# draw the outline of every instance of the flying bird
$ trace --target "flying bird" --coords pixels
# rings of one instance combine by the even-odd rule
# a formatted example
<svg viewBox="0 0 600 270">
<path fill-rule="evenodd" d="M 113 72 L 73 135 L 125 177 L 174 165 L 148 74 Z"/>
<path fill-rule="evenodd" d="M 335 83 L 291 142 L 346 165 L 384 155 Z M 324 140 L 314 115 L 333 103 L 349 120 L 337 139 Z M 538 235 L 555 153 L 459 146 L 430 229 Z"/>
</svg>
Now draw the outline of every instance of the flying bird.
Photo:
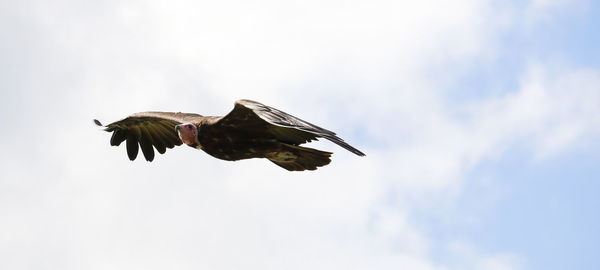
<svg viewBox="0 0 600 270">
<path fill-rule="evenodd" d="M 146 161 L 152 161 L 155 156 L 153 147 L 161 154 L 165 153 L 166 149 L 185 144 L 191 147 L 202 150 L 215 158 L 231 161 L 253 158 L 266 158 L 277 165 L 289 171 L 315 170 L 319 167 L 329 164 L 332 153 L 305 147 L 299 145 L 321 138 L 324 138 L 359 156 L 365 156 L 365 154 L 345 142 L 333 132 L 322 128 L 276 109 L 251 100 L 238 100 L 230 113 L 222 117 L 210 116 L 202 116 L 194 113 L 168 112 L 146 112 L 136 113 L 106 126 L 104 130 L 113 133 L 109 143 L 113 146 L 118 146 L 125 141 L 128 156 L 131 161 L 136 160 L 140 147 Z M 98 120 L 93 119 L 97 125 L 103 126 Z"/>
</svg>

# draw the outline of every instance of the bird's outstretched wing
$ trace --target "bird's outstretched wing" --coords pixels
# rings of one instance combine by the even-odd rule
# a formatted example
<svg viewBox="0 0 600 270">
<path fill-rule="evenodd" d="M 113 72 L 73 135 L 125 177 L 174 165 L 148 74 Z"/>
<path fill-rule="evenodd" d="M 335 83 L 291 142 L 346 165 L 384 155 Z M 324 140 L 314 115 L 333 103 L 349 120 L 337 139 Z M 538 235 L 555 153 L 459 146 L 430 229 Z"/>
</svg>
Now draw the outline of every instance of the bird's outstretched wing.
<svg viewBox="0 0 600 270">
<path fill-rule="evenodd" d="M 113 132 L 110 142 L 111 146 L 117 146 L 126 141 L 127 154 L 130 160 L 135 160 L 138 154 L 140 147 L 146 160 L 151 162 L 154 158 L 154 154 L 153 145 L 160 154 L 164 154 L 167 148 L 171 148 L 182 144 L 175 129 L 175 125 L 191 122 L 203 116 L 197 114 L 185 113 L 163 112 L 143 112 L 136 113 L 125 118 L 107 125 L 104 130 L 108 132 Z M 93 120 L 96 124 L 102 126 L 98 120 Z"/>
<path fill-rule="evenodd" d="M 288 144 L 297 145 L 314 140 L 321 137 L 333 142 L 353 153 L 360 156 L 365 156 L 364 153 L 346 143 L 333 132 L 320 127 L 276 109 L 255 101 L 247 100 L 237 100 L 234 109 L 228 114 L 216 122 L 215 125 L 220 125 L 239 128 L 245 128 L 250 125 L 255 126 L 261 123 L 264 124 L 265 128 L 279 140 Z"/>
</svg>

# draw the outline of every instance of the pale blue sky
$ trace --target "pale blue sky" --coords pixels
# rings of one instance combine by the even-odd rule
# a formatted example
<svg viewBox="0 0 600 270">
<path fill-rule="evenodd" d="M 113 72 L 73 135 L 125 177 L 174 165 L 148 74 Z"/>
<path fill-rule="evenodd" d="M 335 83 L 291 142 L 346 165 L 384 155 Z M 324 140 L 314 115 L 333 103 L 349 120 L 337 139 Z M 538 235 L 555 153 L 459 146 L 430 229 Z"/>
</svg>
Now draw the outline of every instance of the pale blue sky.
<svg viewBox="0 0 600 270">
<path fill-rule="evenodd" d="M 454 238 L 456 233 L 482 245 L 485 249 L 495 251 L 518 250 L 528 258 L 526 265 L 528 269 L 597 269 L 600 265 L 596 257 L 599 250 L 600 232 L 600 215 L 596 214 L 600 199 L 598 195 L 600 174 L 597 138 L 586 138 L 579 147 L 542 162 L 533 162 L 528 145 L 520 144 L 513 147 L 497 160 L 487 161 L 471 171 L 467 177 L 468 184 L 456 207 L 462 209 L 466 215 L 481 215 L 485 219 L 478 225 L 466 224 L 451 227 L 435 225 L 425 217 L 426 223 L 439 238 Z M 457 102 L 485 98 L 503 91 L 512 91 L 518 83 L 519 76 L 531 61 L 548 63 L 554 65 L 576 66 L 595 69 L 600 68 L 600 37 L 596 32 L 599 21 L 597 4 L 588 1 L 586 9 L 573 12 L 558 13 L 558 18 L 547 19 L 545 23 L 528 30 L 510 29 L 502 35 L 501 42 L 502 51 L 499 58 L 492 61 L 485 60 L 469 68 L 449 91 L 447 95 Z M 493 182 L 504 191 L 498 200 L 483 212 L 478 204 L 482 193 L 491 192 L 477 183 L 483 178 Z M 444 258 L 442 249 L 439 254 Z"/>
<path fill-rule="evenodd" d="M 0 137 L 0 269 L 396 269 L 441 270 L 598 269 L 600 184 L 600 39 L 598 31 L 600 8 L 596 2 L 579 0 L 485 1 L 240 1 L 100 1 L 87 3 L 67 0 L 0 2 L 0 120 L 7 127 Z M 197 150 L 180 147 L 157 157 L 153 163 L 128 161 L 124 149 L 109 146 L 109 135 L 91 124 L 94 117 L 107 123 L 138 111 L 154 110 L 194 112 L 207 115 L 225 115 L 241 97 L 257 100 L 332 130 L 368 155 L 361 159 L 328 142 L 315 142 L 314 147 L 335 152 L 332 164 L 313 172 L 289 173 L 263 160 L 232 162 L 219 161 Z"/>
<path fill-rule="evenodd" d="M 480 244 L 485 250 L 496 251 L 517 250 L 527 258 L 525 269 L 596 269 L 600 267 L 597 255 L 600 250 L 600 216 L 597 209 L 600 204 L 600 166 L 598 135 L 582 139 L 579 146 L 542 162 L 533 161 L 528 145 L 521 143 L 511 147 L 498 159 L 484 162 L 468 173 L 467 178 L 468 183 L 456 207 L 462 209 L 466 215 L 481 215 L 485 220 L 476 225 L 469 224 L 456 227 L 438 226 L 428 223 L 439 238 L 453 238 L 457 234 Z M 501 35 L 500 42 L 502 50 L 498 59 L 477 63 L 461 76 L 448 95 L 459 103 L 463 100 L 475 100 L 498 94 L 503 91 L 512 91 L 518 83 L 519 76 L 531 61 L 556 65 L 558 69 L 578 67 L 600 69 L 600 36 L 597 32 L 600 10 L 596 2 L 585 2 L 585 8 L 576 10 L 554 11 L 554 17 L 545 19 L 544 23 L 528 29 L 512 28 Z M 482 195 L 491 192 L 479 184 L 482 178 L 492 182 L 504 193 L 490 207 L 482 211 L 478 203 Z"/>
</svg>

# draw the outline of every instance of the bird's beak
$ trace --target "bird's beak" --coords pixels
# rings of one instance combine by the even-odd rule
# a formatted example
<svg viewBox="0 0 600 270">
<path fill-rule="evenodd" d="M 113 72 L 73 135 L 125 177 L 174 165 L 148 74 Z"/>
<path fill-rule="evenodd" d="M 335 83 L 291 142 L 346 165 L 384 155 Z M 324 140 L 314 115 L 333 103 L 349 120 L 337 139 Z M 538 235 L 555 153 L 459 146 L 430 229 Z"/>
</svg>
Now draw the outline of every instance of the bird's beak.
<svg viewBox="0 0 600 270">
<path fill-rule="evenodd" d="M 175 128 L 176 131 L 179 131 L 181 128 L 180 124 L 179 126 L 178 124 Z"/>
</svg>

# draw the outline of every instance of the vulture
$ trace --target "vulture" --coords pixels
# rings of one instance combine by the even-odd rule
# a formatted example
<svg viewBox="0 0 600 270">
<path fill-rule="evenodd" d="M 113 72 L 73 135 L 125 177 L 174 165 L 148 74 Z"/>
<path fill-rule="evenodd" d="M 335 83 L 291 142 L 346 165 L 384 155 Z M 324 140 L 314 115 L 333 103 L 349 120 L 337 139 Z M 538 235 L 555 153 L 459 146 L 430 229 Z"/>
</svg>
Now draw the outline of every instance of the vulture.
<svg viewBox="0 0 600 270">
<path fill-rule="evenodd" d="M 154 148 L 162 155 L 168 149 L 184 144 L 194 148 L 199 149 L 216 158 L 231 161 L 254 158 L 265 158 L 277 165 L 289 171 L 315 170 L 319 167 L 329 164 L 332 153 L 305 147 L 299 145 L 321 138 L 324 138 L 359 156 L 365 156 L 365 154 L 342 140 L 335 133 L 271 107 L 251 100 L 237 100 L 234 109 L 226 115 L 221 117 L 213 116 L 203 116 L 193 113 L 171 112 L 142 112 L 133 114 L 123 119 L 104 126 L 106 132 L 113 132 L 109 143 L 113 146 L 118 146 L 125 141 L 128 156 L 131 161 L 136 160 L 140 148 L 145 159 L 150 162 L 155 158 Z M 97 125 L 102 126 L 99 120 L 93 119 Z"/>
</svg>

